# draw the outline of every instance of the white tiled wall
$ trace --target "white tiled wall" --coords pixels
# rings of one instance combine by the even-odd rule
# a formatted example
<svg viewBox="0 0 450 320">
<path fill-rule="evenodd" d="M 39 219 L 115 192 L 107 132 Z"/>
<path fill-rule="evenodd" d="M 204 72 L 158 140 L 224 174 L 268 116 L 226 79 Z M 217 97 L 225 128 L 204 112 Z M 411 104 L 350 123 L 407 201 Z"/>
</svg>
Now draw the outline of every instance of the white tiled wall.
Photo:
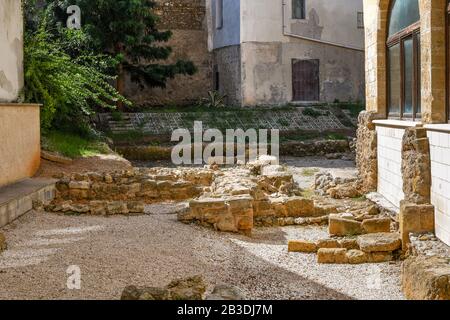
<svg viewBox="0 0 450 320">
<path fill-rule="evenodd" d="M 441 132 L 432 131 L 428 131 L 428 135 L 430 142 L 432 185 L 431 195 L 432 199 L 432 203 L 435 207 L 435 215 L 436 233 L 437 237 L 450 246 L 450 134 Z"/>
<path fill-rule="evenodd" d="M 400 202 L 404 199 L 402 173 L 401 174 L 402 152 L 402 140 L 405 129 L 380 126 L 377 126 L 378 154 L 378 192 L 384 196 L 388 200 L 397 207 L 400 207 Z"/>
</svg>

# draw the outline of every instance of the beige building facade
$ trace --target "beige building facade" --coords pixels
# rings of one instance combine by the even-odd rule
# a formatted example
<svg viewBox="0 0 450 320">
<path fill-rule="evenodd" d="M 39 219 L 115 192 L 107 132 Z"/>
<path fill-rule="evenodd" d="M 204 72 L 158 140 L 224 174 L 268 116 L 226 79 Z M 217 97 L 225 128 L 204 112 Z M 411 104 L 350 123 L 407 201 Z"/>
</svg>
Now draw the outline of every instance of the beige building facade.
<svg viewBox="0 0 450 320">
<path fill-rule="evenodd" d="M 362 186 L 367 191 L 377 191 L 399 208 L 400 227 L 404 237 L 410 232 L 434 231 L 441 240 L 450 245 L 450 130 L 448 106 L 449 102 L 449 15 L 450 11 L 448 0 L 364 0 L 366 60 L 366 97 L 367 111 L 360 116 L 358 135 L 358 164 Z"/>
<path fill-rule="evenodd" d="M 364 43 L 363 4 L 361 0 L 208 0 L 207 5 L 210 15 L 209 23 L 210 49 L 213 53 L 214 88 L 228 97 L 228 104 L 248 106 L 281 105 L 294 102 L 303 103 L 346 101 L 363 101 L 365 97 L 364 78 Z"/>
<path fill-rule="evenodd" d="M 16 103 L 23 86 L 23 25 L 21 1 L 13 0 L 0 0 L 0 187 L 33 176 L 39 167 L 40 163 L 40 124 L 39 105 L 28 105 Z"/>
</svg>

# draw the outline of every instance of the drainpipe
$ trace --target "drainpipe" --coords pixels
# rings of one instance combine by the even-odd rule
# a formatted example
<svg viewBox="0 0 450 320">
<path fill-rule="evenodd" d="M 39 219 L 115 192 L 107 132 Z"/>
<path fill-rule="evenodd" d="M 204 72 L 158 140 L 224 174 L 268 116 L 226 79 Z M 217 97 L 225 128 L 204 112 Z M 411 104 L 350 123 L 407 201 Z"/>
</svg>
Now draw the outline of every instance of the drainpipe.
<svg viewBox="0 0 450 320">
<path fill-rule="evenodd" d="M 327 41 L 322 40 L 300 35 L 294 34 L 290 32 L 286 31 L 287 26 L 286 25 L 286 0 L 282 0 L 282 32 L 283 36 L 286 36 L 295 38 L 314 42 L 333 46 L 362 52 L 366 51 L 362 48 L 340 44 L 335 42 Z"/>
</svg>

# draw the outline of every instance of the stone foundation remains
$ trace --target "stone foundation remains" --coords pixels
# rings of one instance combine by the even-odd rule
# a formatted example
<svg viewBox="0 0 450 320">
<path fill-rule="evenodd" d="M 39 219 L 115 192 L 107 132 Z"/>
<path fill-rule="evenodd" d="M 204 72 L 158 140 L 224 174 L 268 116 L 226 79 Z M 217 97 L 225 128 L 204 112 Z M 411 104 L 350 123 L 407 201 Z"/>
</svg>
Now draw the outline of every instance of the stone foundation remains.
<svg viewBox="0 0 450 320">
<path fill-rule="evenodd" d="M 325 239 L 313 242 L 300 240 L 295 240 L 288 243 L 288 252 L 317 253 L 318 263 L 327 264 L 352 264 L 375 263 L 387 262 L 392 260 L 398 255 L 398 251 L 401 247 L 401 241 L 398 233 L 373 233 L 359 236 L 355 238 L 339 238 Z"/>
<path fill-rule="evenodd" d="M 200 195 L 204 187 L 210 185 L 213 180 L 213 171 L 206 169 L 188 169 L 184 170 L 155 168 L 157 169 L 137 169 L 99 174 L 94 172 L 81 174 L 66 175 L 58 176 L 59 180 L 56 185 L 57 193 L 55 200 L 44 208 L 48 211 L 69 214 L 111 215 L 118 214 L 144 214 L 144 205 L 153 203 L 173 200 L 180 201 L 191 199 Z"/>
</svg>

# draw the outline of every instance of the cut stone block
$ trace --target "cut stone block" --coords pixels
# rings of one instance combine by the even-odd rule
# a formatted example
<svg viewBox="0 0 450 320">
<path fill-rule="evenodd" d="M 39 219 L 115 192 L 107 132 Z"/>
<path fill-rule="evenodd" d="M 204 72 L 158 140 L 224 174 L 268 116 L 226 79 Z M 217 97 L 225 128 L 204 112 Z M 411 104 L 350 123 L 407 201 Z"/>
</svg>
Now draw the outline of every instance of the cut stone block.
<svg viewBox="0 0 450 320">
<path fill-rule="evenodd" d="M 361 250 L 367 253 L 378 252 L 391 252 L 397 250 L 401 248 L 401 241 L 399 233 L 377 233 L 373 234 L 368 234 L 360 236 L 356 239 Z"/>
<path fill-rule="evenodd" d="M 399 217 L 399 224 L 403 247 L 402 249 L 406 251 L 407 246 L 410 242 L 409 235 L 411 233 L 425 233 L 430 232 L 434 233 L 435 229 L 435 209 L 433 205 L 418 205 L 410 203 L 403 201 L 401 205 Z"/>
<path fill-rule="evenodd" d="M 313 253 L 317 252 L 317 247 L 316 243 L 309 241 L 296 240 L 292 240 L 288 242 L 288 251 L 291 252 L 311 253 Z"/>
<path fill-rule="evenodd" d="M 324 248 L 330 248 L 328 249 L 336 248 L 340 248 L 340 245 L 338 241 L 333 239 L 326 239 L 324 240 L 320 240 L 317 242 L 317 246 L 319 249 Z"/>
<path fill-rule="evenodd" d="M 402 288 L 405 295 L 408 299 L 415 300 L 450 300 L 450 266 L 448 258 L 434 257 L 413 257 L 409 258 L 403 262 L 402 271 Z"/>
<path fill-rule="evenodd" d="M 373 252 L 369 254 L 368 255 L 370 264 L 371 263 L 379 263 L 388 262 L 393 260 L 393 256 L 391 252 Z"/>
<path fill-rule="evenodd" d="M 342 239 L 340 240 L 339 241 L 339 246 L 340 248 L 344 248 L 350 250 L 354 249 L 355 250 L 359 250 L 359 246 L 356 239 Z"/>
<path fill-rule="evenodd" d="M 349 264 L 360 264 L 367 263 L 369 260 L 369 254 L 366 253 L 360 250 L 350 250 L 346 252 L 347 259 Z"/>
<path fill-rule="evenodd" d="M 335 249 L 331 249 L 323 248 L 318 250 L 317 255 L 318 263 L 325 264 L 344 264 L 348 262 L 347 257 L 347 250 L 342 248 Z"/>
<path fill-rule="evenodd" d="M 347 219 L 343 219 L 336 215 L 330 215 L 329 220 L 329 234 L 336 236 L 345 236 L 358 235 L 363 234 L 362 223 L 357 221 Z"/>
<path fill-rule="evenodd" d="M 362 221 L 362 227 L 365 233 L 389 233 L 390 231 L 391 219 L 389 218 L 376 218 L 372 219 L 368 219 Z"/>
</svg>

